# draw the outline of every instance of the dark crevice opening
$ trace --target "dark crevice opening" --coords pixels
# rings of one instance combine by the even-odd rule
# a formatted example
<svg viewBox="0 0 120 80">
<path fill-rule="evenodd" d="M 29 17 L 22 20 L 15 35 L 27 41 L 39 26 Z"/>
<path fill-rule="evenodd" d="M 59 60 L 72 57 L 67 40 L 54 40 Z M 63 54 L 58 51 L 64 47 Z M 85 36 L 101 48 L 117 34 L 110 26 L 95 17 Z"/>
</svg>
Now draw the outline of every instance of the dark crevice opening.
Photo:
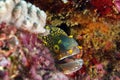
<svg viewBox="0 0 120 80">
<path fill-rule="evenodd" d="M 62 25 L 56 26 L 58 27 L 65 31 L 67 34 L 68 35 L 72 34 L 71 33 L 70 27 L 69 27 L 64 23 L 60 24 Z"/>
</svg>

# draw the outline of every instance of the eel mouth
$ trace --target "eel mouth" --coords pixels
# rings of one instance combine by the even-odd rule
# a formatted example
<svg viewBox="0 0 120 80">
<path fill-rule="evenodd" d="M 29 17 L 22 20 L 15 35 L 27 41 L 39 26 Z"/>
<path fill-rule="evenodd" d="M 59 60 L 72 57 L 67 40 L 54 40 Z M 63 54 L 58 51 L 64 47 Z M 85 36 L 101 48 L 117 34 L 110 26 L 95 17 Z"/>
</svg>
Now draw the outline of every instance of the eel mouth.
<svg viewBox="0 0 120 80">
<path fill-rule="evenodd" d="M 64 63 L 58 64 L 59 70 L 63 72 L 65 74 L 70 74 L 79 70 L 79 68 L 80 70 L 83 64 L 83 60 L 81 59 L 74 59 L 76 60 Z"/>
<path fill-rule="evenodd" d="M 81 59 L 77 59 L 75 56 L 78 54 L 73 54 L 75 55 L 69 56 L 63 59 L 58 61 L 57 64 L 57 68 L 65 74 L 70 74 L 79 70 L 79 68 L 80 70 L 83 64 L 83 60 Z"/>
</svg>

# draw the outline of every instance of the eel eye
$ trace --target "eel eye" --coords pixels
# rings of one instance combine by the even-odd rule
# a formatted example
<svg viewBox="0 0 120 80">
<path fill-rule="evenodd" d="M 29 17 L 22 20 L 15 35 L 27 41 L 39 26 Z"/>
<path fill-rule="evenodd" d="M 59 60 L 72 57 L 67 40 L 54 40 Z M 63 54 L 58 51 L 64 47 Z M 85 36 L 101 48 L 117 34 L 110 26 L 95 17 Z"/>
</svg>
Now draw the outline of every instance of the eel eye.
<svg viewBox="0 0 120 80">
<path fill-rule="evenodd" d="M 59 51 L 59 46 L 58 45 L 54 45 L 54 51 L 57 52 Z"/>
</svg>

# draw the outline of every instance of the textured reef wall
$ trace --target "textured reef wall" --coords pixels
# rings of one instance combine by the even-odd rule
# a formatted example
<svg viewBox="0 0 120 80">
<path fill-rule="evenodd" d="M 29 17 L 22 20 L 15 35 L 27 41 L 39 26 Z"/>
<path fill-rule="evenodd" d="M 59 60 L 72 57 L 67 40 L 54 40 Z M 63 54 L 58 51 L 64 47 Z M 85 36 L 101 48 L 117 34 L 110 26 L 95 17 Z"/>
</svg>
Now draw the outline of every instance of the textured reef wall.
<svg viewBox="0 0 120 80">
<path fill-rule="evenodd" d="M 21 0 L 0 0 L 0 24 L 1 22 L 0 29 L 0 79 L 5 80 L 18 80 L 18 78 L 21 80 L 58 80 L 120 80 L 120 67 L 119 69 L 120 63 L 120 0 L 26 0 L 26 2 Z M 46 33 L 45 25 L 51 25 L 63 29 L 68 35 L 72 35 L 79 45 L 80 49 L 80 53 L 74 56 L 74 58 L 83 59 L 84 63 L 81 69 L 77 71 L 70 74 L 65 75 L 58 70 L 56 68 L 54 59 L 50 50 L 44 46 L 42 41 L 37 38 L 38 35 L 35 33 Z M 25 3 L 30 2 L 32 3 Z"/>
<path fill-rule="evenodd" d="M 63 80 L 68 80 L 68 78 L 63 74 L 57 70 L 55 66 L 54 59 L 51 54 L 51 53 L 48 48 L 47 48 L 43 45 L 42 41 L 37 38 L 37 35 L 24 30 L 18 30 L 15 26 L 11 25 L 8 25 L 4 23 L 0 24 L 0 79 L 3 80 L 38 80 L 58 80 L 56 79 Z"/>
<path fill-rule="evenodd" d="M 78 71 L 70 75 L 69 74 L 70 78 L 73 78 L 73 80 L 92 80 L 96 79 L 101 80 L 119 80 L 120 78 L 120 71 L 119 67 L 120 63 L 120 38 L 120 21 L 119 23 L 120 17 L 120 10 L 119 12 L 120 6 L 120 1 L 118 0 L 67 0 L 66 4 L 65 2 L 64 4 L 64 0 L 48 0 L 42 1 L 44 0 L 38 0 L 34 1 L 28 0 L 35 4 L 37 6 L 43 9 L 47 14 L 47 24 L 53 25 L 65 30 L 69 35 L 72 34 L 74 38 L 78 41 L 79 45 L 83 47 L 82 48 L 81 53 L 76 57 L 80 57 L 84 60 L 84 64 L 82 68 Z"/>
<path fill-rule="evenodd" d="M 43 45 L 43 40 L 42 42 L 39 38 L 38 40 L 38 33 L 40 37 L 42 33 L 43 34 L 46 33 L 46 29 L 44 27 L 46 24 L 46 13 L 42 10 L 41 10 L 37 7 L 23 0 L 1 0 L 0 3 L 0 80 L 68 80 L 68 77 L 56 69 L 54 59 L 52 55 L 52 53 L 48 48 Z"/>
</svg>

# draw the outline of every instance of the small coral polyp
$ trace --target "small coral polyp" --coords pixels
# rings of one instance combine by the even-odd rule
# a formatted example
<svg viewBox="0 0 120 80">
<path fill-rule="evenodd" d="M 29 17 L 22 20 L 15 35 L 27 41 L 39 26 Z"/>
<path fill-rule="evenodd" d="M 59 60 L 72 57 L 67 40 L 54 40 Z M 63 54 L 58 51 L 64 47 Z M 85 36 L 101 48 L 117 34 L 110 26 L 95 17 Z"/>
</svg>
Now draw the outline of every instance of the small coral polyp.
<svg viewBox="0 0 120 80">
<path fill-rule="evenodd" d="M 114 4 L 118 12 L 120 13 L 120 0 L 114 0 Z"/>
<path fill-rule="evenodd" d="M 13 24 L 14 25 L 18 28 L 21 28 L 27 30 L 31 32 L 38 33 L 44 33 L 46 30 L 45 31 L 44 27 L 46 23 L 46 13 L 42 10 L 41 10 L 37 7 L 31 4 L 32 3 L 27 3 L 26 1 L 22 0 L 0 0 L 0 23 L 5 22 L 9 24 Z"/>
</svg>

